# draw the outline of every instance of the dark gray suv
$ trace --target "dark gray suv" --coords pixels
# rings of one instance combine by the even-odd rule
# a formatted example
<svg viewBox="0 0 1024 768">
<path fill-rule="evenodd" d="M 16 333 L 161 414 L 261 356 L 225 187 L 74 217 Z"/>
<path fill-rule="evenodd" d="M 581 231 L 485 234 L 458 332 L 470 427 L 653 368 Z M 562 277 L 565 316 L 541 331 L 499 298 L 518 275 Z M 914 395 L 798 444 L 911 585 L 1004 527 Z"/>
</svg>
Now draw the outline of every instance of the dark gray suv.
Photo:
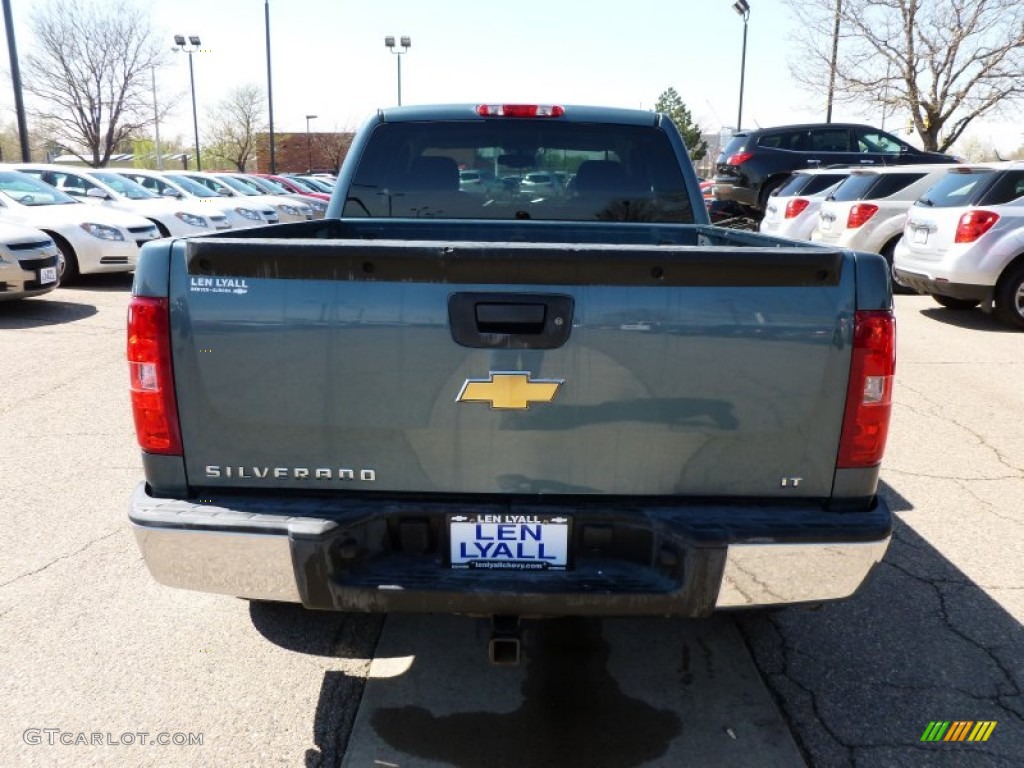
<svg viewBox="0 0 1024 768">
<path fill-rule="evenodd" d="M 763 211 L 769 195 L 795 170 L 833 166 L 852 166 L 941 163 L 959 162 L 959 158 L 943 154 L 919 150 L 893 135 L 867 125 L 838 123 L 792 125 L 741 131 L 735 134 L 716 160 L 715 195 L 717 199 L 732 201 L 756 211 Z"/>
</svg>

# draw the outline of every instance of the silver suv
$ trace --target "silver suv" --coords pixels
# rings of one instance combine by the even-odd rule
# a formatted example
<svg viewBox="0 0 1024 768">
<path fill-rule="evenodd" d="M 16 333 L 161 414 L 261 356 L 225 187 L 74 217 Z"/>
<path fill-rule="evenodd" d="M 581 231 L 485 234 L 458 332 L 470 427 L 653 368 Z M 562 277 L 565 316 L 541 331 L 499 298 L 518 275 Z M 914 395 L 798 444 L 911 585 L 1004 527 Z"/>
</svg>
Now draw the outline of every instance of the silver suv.
<svg viewBox="0 0 1024 768">
<path fill-rule="evenodd" d="M 917 199 L 945 175 L 947 170 L 957 166 L 952 164 L 938 165 L 891 166 L 866 169 L 855 169 L 821 203 L 817 223 L 809 239 L 831 245 L 882 254 L 892 269 L 894 249 L 902 236 L 906 213 Z"/>
<path fill-rule="evenodd" d="M 953 309 L 970 309 L 984 302 L 1005 325 L 1024 330 L 1024 161 L 958 167 L 951 170 L 919 199 L 908 212 L 902 239 L 895 249 L 894 270 L 897 279 L 918 291 L 932 295 L 942 306 Z"/>
</svg>

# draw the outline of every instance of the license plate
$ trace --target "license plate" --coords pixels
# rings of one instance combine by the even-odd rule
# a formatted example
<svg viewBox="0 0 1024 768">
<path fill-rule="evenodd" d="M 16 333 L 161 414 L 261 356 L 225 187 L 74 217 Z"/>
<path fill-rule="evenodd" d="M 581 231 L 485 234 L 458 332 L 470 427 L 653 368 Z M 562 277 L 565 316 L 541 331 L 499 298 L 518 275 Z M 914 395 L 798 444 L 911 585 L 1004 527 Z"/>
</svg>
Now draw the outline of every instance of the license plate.
<svg viewBox="0 0 1024 768">
<path fill-rule="evenodd" d="M 452 569 L 527 570 L 566 570 L 568 566 L 568 548 L 571 520 L 565 515 L 469 514 L 465 515 L 452 515 L 448 517 L 451 565 Z"/>
<path fill-rule="evenodd" d="M 42 284 L 47 284 L 57 282 L 57 267 L 49 267 L 47 268 L 43 268 L 39 270 L 39 282 Z"/>
<path fill-rule="evenodd" d="M 914 230 L 913 239 L 912 238 L 913 243 L 920 244 L 926 244 L 928 239 L 928 229 L 919 228 Z"/>
</svg>

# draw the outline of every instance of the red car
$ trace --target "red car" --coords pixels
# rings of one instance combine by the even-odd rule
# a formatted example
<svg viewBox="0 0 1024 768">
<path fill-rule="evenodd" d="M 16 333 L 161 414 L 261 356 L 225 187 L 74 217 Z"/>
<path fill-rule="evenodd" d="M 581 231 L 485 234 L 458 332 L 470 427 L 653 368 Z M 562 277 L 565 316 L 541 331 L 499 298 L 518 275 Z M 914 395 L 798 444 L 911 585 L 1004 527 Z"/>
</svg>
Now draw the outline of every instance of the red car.
<svg viewBox="0 0 1024 768">
<path fill-rule="evenodd" d="M 289 191 L 298 194 L 312 197 L 326 201 L 330 201 L 331 195 L 314 188 L 310 185 L 306 185 L 300 180 L 288 177 L 276 175 L 257 173 L 251 175 L 268 179 L 284 187 Z"/>
</svg>

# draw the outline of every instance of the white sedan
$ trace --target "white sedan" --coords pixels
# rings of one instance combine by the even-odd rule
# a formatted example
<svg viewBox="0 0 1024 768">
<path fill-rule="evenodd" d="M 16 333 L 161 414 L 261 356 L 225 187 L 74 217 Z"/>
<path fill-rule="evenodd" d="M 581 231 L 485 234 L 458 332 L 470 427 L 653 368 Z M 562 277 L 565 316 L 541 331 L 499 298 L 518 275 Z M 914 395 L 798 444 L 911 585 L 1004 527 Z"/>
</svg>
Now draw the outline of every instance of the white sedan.
<svg viewBox="0 0 1024 768">
<path fill-rule="evenodd" d="M 0 221 L 12 222 L 42 230 L 54 240 L 60 251 L 58 277 L 61 282 L 69 282 L 82 273 L 118 272 L 133 271 L 141 245 L 160 236 L 155 224 L 139 216 L 84 204 L 37 179 L 9 168 L 0 167 Z"/>
<path fill-rule="evenodd" d="M 268 205 L 259 204 L 249 205 L 243 204 L 221 195 L 185 176 L 144 169 L 119 169 L 118 173 L 137 183 L 157 195 L 174 198 L 197 204 L 210 205 L 226 215 L 233 229 L 239 229 L 268 224 L 277 224 L 279 220 L 276 211 Z"/>
<path fill-rule="evenodd" d="M 30 297 L 44 294 L 55 289 L 58 284 L 58 274 L 59 252 L 52 238 L 42 231 L 20 225 L 0 222 L 0 301 Z"/>
<path fill-rule="evenodd" d="M 162 236 L 184 236 L 209 233 L 231 228 L 224 213 L 197 205 L 189 205 L 155 195 L 144 188 L 109 169 L 90 169 L 59 165 L 30 163 L 14 165 L 17 169 L 86 202 L 145 217 L 156 224 Z"/>
<path fill-rule="evenodd" d="M 281 222 L 285 223 L 312 220 L 313 216 L 312 208 L 304 203 L 287 198 L 264 194 L 259 188 L 240 179 L 237 174 L 223 173 L 188 172 L 181 174 L 206 186 L 215 192 L 245 199 L 250 203 L 260 202 L 268 204 L 277 210 Z"/>
</svg>

